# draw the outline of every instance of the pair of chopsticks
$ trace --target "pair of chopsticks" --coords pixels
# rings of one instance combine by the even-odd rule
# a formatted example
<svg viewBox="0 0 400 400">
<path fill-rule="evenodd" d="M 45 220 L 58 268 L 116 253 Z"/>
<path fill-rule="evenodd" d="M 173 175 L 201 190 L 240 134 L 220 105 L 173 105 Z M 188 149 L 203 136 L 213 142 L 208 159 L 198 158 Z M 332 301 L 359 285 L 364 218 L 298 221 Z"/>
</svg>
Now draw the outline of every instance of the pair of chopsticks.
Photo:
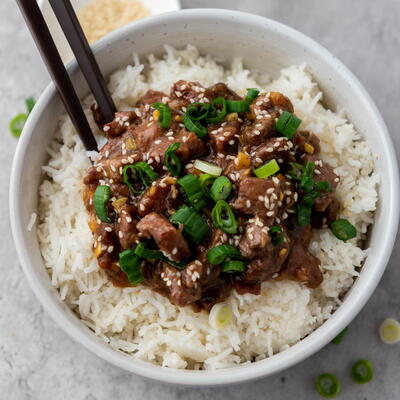
<svg viewBox="0 0 400 400">
<path fill-rule="evenodd" d="M 84 145 L 87 150 L 97 150 L 97 144 L 70 78 L 50 33 L 40 9 L 35 0 L 16 0 L 50 74 L 67 111 Z M 49 0 L 50 4 L 88 84 L 95 98 L 101 112 L 106 121 L 112 121 L 116 109 L 103 76 L 92 52 L 72 6 L 69 0 Z"/>
</svg>

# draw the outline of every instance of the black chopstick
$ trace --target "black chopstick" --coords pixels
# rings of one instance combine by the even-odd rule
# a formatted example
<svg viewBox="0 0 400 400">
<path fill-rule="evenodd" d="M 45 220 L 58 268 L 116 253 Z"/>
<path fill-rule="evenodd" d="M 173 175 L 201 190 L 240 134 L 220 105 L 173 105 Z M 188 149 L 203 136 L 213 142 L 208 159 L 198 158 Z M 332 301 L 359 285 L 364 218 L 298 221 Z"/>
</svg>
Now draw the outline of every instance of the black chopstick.
<svg viewBox="0 0 400 400">
<path fill-rule="evenodd" d="M 110 121 L 114 118 L 114 114 L 116 110 L 114 103 L 107 87 L 106 83 L 95 58 L 92 52 L 73 8 L 69 0 L 49 0 L 49 2 L 78 63 L 95 98 L 105 121 Z"/>
<path fill-rule="evenodd" d="M 29 28 L 44 61 L 55 85 L 67 111 L 84 145 L 87 150 L 98 150 L 97 144 L 85 115 L 78 97 L 63 63 L 41 12 L 37 4 L 36 0 L 16 0 L 18 5 Z"/>
</svg>

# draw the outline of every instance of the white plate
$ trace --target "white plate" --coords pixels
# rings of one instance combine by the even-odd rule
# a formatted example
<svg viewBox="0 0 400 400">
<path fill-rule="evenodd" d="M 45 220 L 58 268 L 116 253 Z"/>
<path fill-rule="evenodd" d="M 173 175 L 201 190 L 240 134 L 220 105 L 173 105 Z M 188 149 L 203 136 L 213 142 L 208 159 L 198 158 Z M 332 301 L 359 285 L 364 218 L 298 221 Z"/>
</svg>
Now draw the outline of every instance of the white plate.
<svg viewBox="0 0 400 400">
<path fill-rule="evenodd" d="M 70 61 L 74 58 L 71 50 L 52 11 L 51 7 L 48 0 L 38 0 L 38 4 L 41 9 L 63 61 L 66 63 Z M 153 15 L 171 11 L 175 11 L 181 9 L 180 0 L 140 0 Z M 70 0 L 76 12 L 93 0 Z"/>
</svg>

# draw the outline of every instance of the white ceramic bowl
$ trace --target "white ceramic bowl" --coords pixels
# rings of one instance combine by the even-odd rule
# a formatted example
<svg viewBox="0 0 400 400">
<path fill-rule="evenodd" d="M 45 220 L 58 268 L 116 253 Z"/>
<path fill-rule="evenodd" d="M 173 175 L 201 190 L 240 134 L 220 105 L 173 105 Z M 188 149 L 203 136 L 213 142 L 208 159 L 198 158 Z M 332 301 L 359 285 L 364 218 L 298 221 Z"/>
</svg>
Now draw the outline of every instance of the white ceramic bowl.
<svg viewBox="0 0 400 400">
<path fill-rule="evenodd" d="M 266 376 L 286 368 L 306 358 L 324 346 L 352 320 L 364 305 L 377 285 L 388 261 L 396 235 L 399 213 L 399 180 L 397 163 L 391 140 L 384 123 L 373 101 L 350 71 L 325 49 L 299 32 L 276 22 L 252 15 L 224 10 L 204 9 L 183 11 L 155 16 L 135 23 L 111 34 L 93 47 L 103 71 L 107 74 L 127 63 L 133 51 L 143 55 L 153 52 L 161 53 L 163 44 L 167 43 L 179 47 L 191 43 L 199 47 L 202 51 L 227 60 L 239 55 L 245 60 L 248 67 L 274 74 L 278 74 L 280 68 L 306 61 L 325 94 L 326 104 L 334 109 L 343 107 L 347 110 L 349 118 L 363 135 L 378 156 L 376 167 L 381 174 L 380 199 L 375 221 L 369 240 L 370 252 L 360 275 L 347 295 L 343 303 L 333 316 L 318 329 L 293 347 L 268 359 L 226 370 L 210 371 L 181 371 L 163 368 L 139 361 L 114 350 L 93 334 L 59 299 L 57 292 L 51 285 L 41 257 L 36 234 L 26 229 L 31 214 L 37 211 L 38 187 L 42 178 L 41 167 L 47 158 L 45 149 L 52 137 L 57 125 L 57 116 L 65 112 L 53 86 L 49 86 L 41 97 L 27 123 L 19 143 L 12 170 L 10 201 L 12 230 L 20 259 L 27 277 L 35 293 L 46 309 L 68 334 L 91 351 L 106 360 L 128 371 L 160 381 L 176 384 L 198 386 L 222 385 L 242 382 Z M 87 94 L 88 89 L 74 63 L 68 68 L 80 96 Z"/>
<path fill-rule="evenodd" d="M 62 59 L 66 63 L 74 58 L 71 48 L 66 40 L 48 1 L 49 0 L 38 0 L 38 3 L 42 11 Z M 181 8 L 180 4 L 180 0 L 140 0 L 152 15 L 173 11 L 177 11 Z M 71 3 L 76 12 L 91 2 L 97 0 L 71 0 Z"/>
</svg>

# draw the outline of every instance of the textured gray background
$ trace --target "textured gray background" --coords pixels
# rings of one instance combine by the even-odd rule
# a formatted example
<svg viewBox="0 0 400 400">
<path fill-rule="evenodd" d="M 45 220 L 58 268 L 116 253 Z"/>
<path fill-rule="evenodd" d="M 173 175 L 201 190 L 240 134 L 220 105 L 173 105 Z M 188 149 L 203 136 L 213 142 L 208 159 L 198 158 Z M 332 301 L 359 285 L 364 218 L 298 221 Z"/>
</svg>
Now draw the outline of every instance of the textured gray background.
<svg viewBox="0 0 400 400">
<path fill-rule="evenodd" d="M 141 379 L 104 362 L 71 340 L 44 312 L 28 286 L 19 265 L 9 231 L 8 214 L 8 183 L 11 163 L 16 142 L 8 133 L 7 125 L 11 116 L 23 108 L 23 99 L 29 95 L 39 96 L 49 79 L 13 0 L 0 0 L 0 29 L 0 223 L 0 399 L 52 399 L 102 399 L 183 399 L 187 400 L 258 399 L 318 399 L 313 387 L 313 377 L 324 371 L 336 373 L 340 378 L 343 386 L 341 399 L 354 400 L 389 400 L 400 399 L 400 345 L 390 347 L 382 344 L 377 337 L 377 328 L 381 320 L 388 316 L 400 317 L 399 265 L 400 249 L 397 245 L 383 279 L 368 304 L 351 325 L 350 331 L 340 346 L 330 345 L 306 361 L 276 376 L 236 387 L 200 390 L 170 387 Z M 400 0 L 224 0 L 183 0 L 183 7 L 209 7 L 232 8 L 270 17 L 296 28 L 320 42 L 343 61 L 359 78 L 373 96 L 387 123 L 399 156 L 400 148 L 399 123 L 400 103 Z M 353 361 L 365 356 L 374 362 L 376 376 L 372 383 L 364 386 L 354 385 L 349 378 L 349 369 Z"/>
</svg>

